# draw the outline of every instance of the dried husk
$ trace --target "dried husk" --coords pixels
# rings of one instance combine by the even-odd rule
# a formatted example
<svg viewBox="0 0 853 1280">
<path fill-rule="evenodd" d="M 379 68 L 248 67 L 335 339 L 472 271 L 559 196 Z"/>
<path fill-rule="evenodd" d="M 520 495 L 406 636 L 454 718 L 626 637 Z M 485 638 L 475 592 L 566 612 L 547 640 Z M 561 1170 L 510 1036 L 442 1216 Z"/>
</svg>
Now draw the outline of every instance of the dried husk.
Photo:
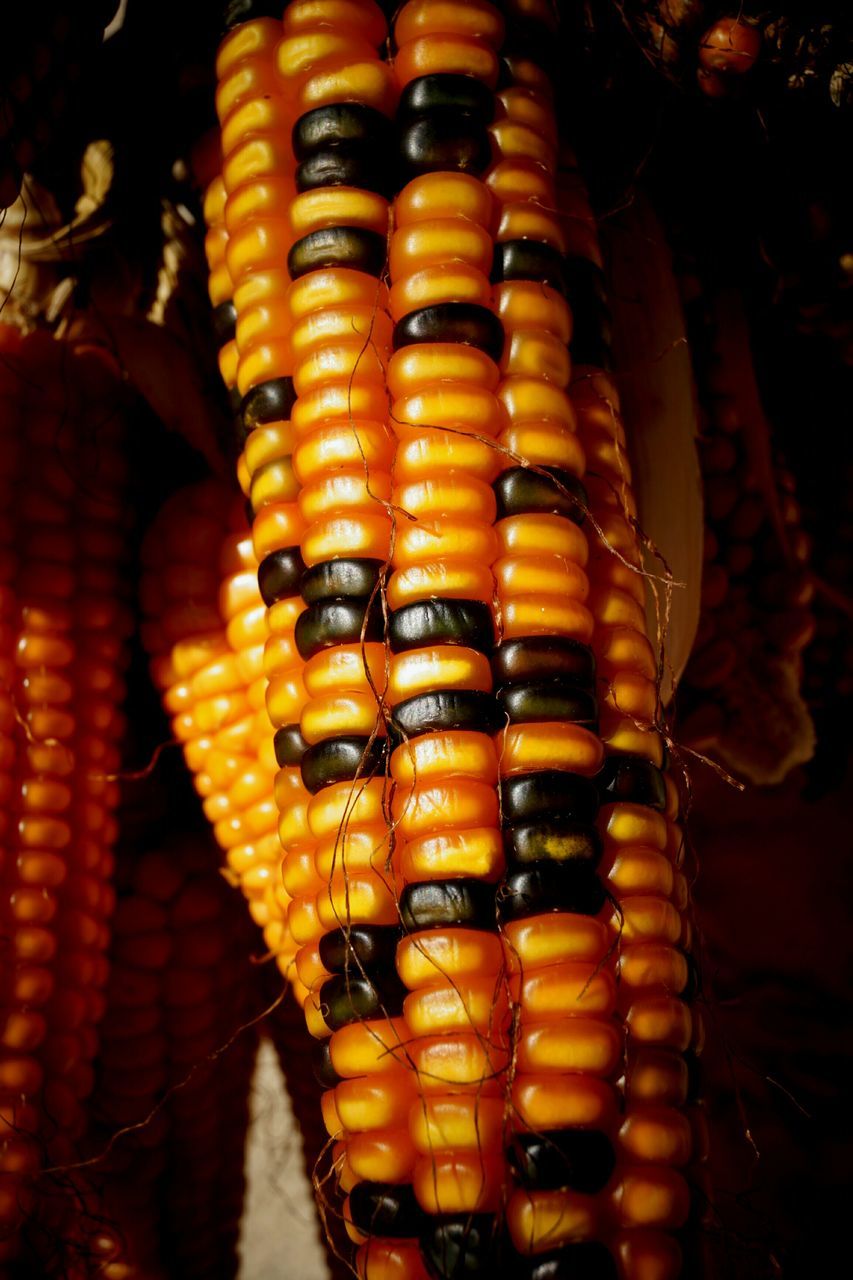
<svg viewBox="0 0 853 1280">
<path fill-rule="evenodd" d="M 703 511 L 700 470 L 696 446 L 698 430 L 697 400 L 681 302 L 664 232 L 649 202 L 639 194 L 632 203 L 602 225 L 602 239 L 608 264 L 610 305 L 613 317 L 613 344 L 618 383 L 629 442 L 640 527 L 648 540 L 644 568 L 659 577 L 671 574 L 670 587 L 657 582 L 647 593 L 647 617 L 650 637 L 660 637 L 664 659 L 661 695 L 665 704 L 670 700 L 691 651 L 699 619 L 703 544 Z"/>
</svg>

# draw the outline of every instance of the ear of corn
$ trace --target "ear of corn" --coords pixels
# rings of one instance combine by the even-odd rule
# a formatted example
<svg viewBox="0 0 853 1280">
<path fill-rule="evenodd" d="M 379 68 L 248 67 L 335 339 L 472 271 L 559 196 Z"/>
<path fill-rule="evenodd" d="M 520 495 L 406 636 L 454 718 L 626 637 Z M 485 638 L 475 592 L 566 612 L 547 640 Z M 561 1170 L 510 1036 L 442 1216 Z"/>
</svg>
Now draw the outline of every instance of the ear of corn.
<svg viewBox="0 0 853 1280">
<path fill-rule="evenodd" d="M 296 981 L 292 948 L 286 926 L 287 896 L 280 882 L 281 853 L 276 829 L 275 766 L 271 733 L 264 709 L 265 680 L 262 667 L 266 628 L 265 609 L 257 586 L 257 564 L 245 520 L 224 485 L 210 480 L 173 495 L 149 531 L 143 550 L 142 604 L 147 618 L 143 635 L 152 660 L 152 673 L 160 690 L 218 843 L 224 850 L 228 869 L 248 900 L 250 912 L 283 974 Z"/>
<path fill-rule="evenodd" d="M 98 1175 L 103 1181 L 104 1210 L 124 1241 L 121 1257 L 102 1271 L 108 1280 L 165 1275 L 177 1266 L 186 1277 L 237 1275 L 236 1249 L 243 1196 L 243 1170 L 249 1086 L 257 1044 L 256 1030 L 244 1030 L 221 1056 L 215 1056 L 253 1015 L 248 956 L 251 929 L 238 900 L 219 875 L 215 845 L 183 834 L 160 849 L 121 857 L 118 870 L 118 896 L 107 998 L 89 1143 L 98 1160 Z"/>
<path fill-rule="evenodd" d="M 385 26 L 375 5 L 358 0 L 299 0 L 288 7 L 274 57 L 281 100 L 273 106 L 272 27 L 251 16 L 224 39 L 218 65 L 225 193 L 245 448 L 239 476 L 250 503 L 269 622 L 267 708 L 276 730 L 284 875 L 309 1027 L 323 1043 L 324 1112 L 360 1277 L 375 1280 L 486 1274 L 502 1247 L 511 1274 L 541 1280 L 577 1269 L 592 1276 L 677 1275 L 686 1185 L 676 1169 L 692 1156 L 677 1098 L 647 1100 L 633 1086 L 634 1041 L 662 1035 L 676 1077 L 684 1027 L 684 879 L 677 880 L 674 790 L 662 776 L 654 662 L 644 626 L 635 533 L 610 500 L 614 465 L 631 511 L 621 425 L 579 435 L 577 417 L 597 423 L 586 393 L 607 398 L 608 337 L 595 226 L 580 178 L 569 180 L 567 217 L 556 216 L 557 131 L 539 55 L 551 29 L 547 6 L 511 5 L 506 59 L 499 61 L 505 19 L 490 4 L 411 0 L 394 15 L 392 67 L 375 56 Z M 588 504 L 615 533 L 624 562 L 608 561 L 599 575 L 581 524 Z M 626 834 L 629 879 L 659 872 L 636 904 L 611 855 Z M 393 202 L 384 285 L 390 166 L 377 162 L 395 136 L 401 187 Z M 625 959 L 607 894 L 629 902 Z M 269 261 L 236 254 L 268 222 Z M 591 446 L 596 461 L 589 499 L 580 479 Z M 568 348 L 587 376 L 573 386 Z M 654 1053 L 636 1079 L 655 1076 Z M 645 847 L 659 822 L 664 844 Z"/>
<path fill-rule="evenodd" d="M 101 47 L 104 30 L 115 9 L 108 0 L 84 0 L 76 5 L 56 4 L 9 10 L 5 16 L 6 35 L 0 61 L 0 211 L 12 204 L 19 192 L 23 175 L 49 154 L 69 131 L 69 121 L 77 112 L 79 83 L 84 76 L 93 72 L 95 60 Z"/>
<path fill-rule="evenodd" d="M 113 901 L 112 876 L 121 735 L 125 644 L 132 623 L 122 587 L 124 532 L 121 390 L 117 370 L 107 353 L 35 336 L 22 340 L 4 327 L 0 332 L 3 358 L 0 373 L 0 507 L 3 521 L 0 548 L 0 782 L 4 854 L 0 877 L 3 919 L 2 1037 L 0 1041 L 0 1092 L 3 1109 L 3 1144 L 0 1156 L 0 1257 L 7 1262 L 20 1255 L 37 1268 L 39 1249 L 67 1236 L 69 1252 L 88 1249 L 85 1181 L 75 1176 L 34 1180 L 40 1167 L 73 1164 L 84 1123 L 108 969 L 106 952 Z M 19 1228 L 29 1225 L 26 1248 Z"/>
</svg>

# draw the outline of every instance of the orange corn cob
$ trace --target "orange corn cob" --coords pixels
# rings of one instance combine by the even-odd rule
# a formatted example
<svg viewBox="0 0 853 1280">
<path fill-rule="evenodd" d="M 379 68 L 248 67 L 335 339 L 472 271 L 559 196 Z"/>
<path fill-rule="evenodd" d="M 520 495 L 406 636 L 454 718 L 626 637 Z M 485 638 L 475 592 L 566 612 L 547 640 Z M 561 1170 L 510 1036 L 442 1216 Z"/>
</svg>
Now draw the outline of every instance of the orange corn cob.
<svg viewBox="0 0 853 1280">
<path fill-rule="evenodd" d="M 411 0 L 394 16 L 396 90 L 373 51 L 385 28 L 375 5 L 357 0 L 303 0 L 288 7 L 276 57 L 285 101 L 295 109 L 291 157 L 280 128 L 287 110 L 257 106 L 222 146 L 276 171 L 264 195 L 271 218 L 289 210 L 288 287 L 261 262 L 246 266 L 244 304 L 235 292 L 246 446 L 238 474 L 250 502 L 270 620 L 268 709 L 276 729 L 284 872 L 310 1029 L 324 1040 L 325 1117 L 347 1201 L 343 1213 L 363 1280 L 459 1276 L 492 1270 L 499 1216 L 507 1209 L 512 1275 L 539 1280 L 575 1265 L 596 1276 L 638 1276 L 679 1266 L 671 1237 L 640 1225 L 673 1226 L 683 1185 L 661 1153 L 679 1118 L 658 1117 L 658 1132 L 636 1100 L 620 1132 L 624 1029 L 635 1004 L 616 1000 L 616 967 L 646 1014 L 643 961 L 681 976 L 680 952 L 638 950 L 617 962 L 604 887 L 595 870 L 625 826 L 624 804 L 602 840 L 592 827 L 601 792 L 651 796 L 675 819 L 675 791 L 643 761 L 604 765 L 592 686 L 596 628 L 616 645 L 597 649 L 617 669 L 607 677 L 602 721 L 609 752 L 662 759 L 658 739 L 633 723 L 656 716 L 656 688 L 623 632 L 645 639 L 636 574 L 610 568 L 590 592 L 587 541 L 579 528 L 586 502 L 567 341 L 582 364 L 598 364 L 606 346 L 594 222 L 579 177 L 568 182 L 566 219 L 555 216 L 556 132 L 547 79 L 531 58 L 507 57 L 495 112 L 503 19 L 490 4 Z M 251 18 L 225 38 L 218 72 L 257 93 L 272 34 Z M 396 91 L 403 190 L 394 203 L 387 295 L 381 283 L 390 179 L 378 164 Z M 589 503 L 597 512 L 625 467 L 622 428 L 596 440 Z M 244 201 L 225 154 L 231 235 L 251 224 L 254 195 Z M 509 17 L 541 41 L 552 18 L 546 5 L 518 4 Z M 407 931 L 395 954 L 406 997 L 386 976 L 400 916 Z M 633 928 L 665 927 L 653 908 Z M 263 356 L 252 347 L 256 322 L 264 327 Z M 661 1167 L 638 1171 L 630 1162 L 658 1158 Z M 300 194 L 286 196 L 289 162 Z"/>
<path fill-rule="evenodd" d="M 18 1253 L 21 1220 L 34 1216 L 39 1226 L 33 1238 L 50 1241 L 69 1233 L 69 1180 L 31 1181 L 40 1166 L 72 1163 L 82 1130 L 106 982 L 115 820 L 123 718 L 125 643 L 132 623 L 122 589 L 124 535 L 121 385 L 113 359 L 98 349 L 59 343 L 41 335 L 22 340 L 5 327 L 0 334 L 3 356 L 0 386 L 0 508 L 3 514 L 0 559 L 0 700 L 3 709 L 0 760 L 5 854 L 1 873 L 4 947 L 0 1084 L 5 1129 L 0 1178 L 0 1256 L 8 1260 Z M 69 1235 L 86 1248 L 84 1214 Z"/>
<path fill-rule="evenodd" d="M 263 704 L 265 684 L 261 667 L 266 627 L 256 576 L 256 560 L 243 516 L 222 483 L 209 480 L 173 495 L 150 530 L 143 551 L 142 603 L 147 619 L 142 635 L 152 659 L 152 674 L 160 689 L 216 838 L 225 851 L 228 868 L 248 899 L 250 911 L 281 971 L 294 982 L 293 952 L 285 922 L 288 901 L 280 882 L 281 853 L 276 829 L 277 817 L 273 794 L 275 775 L 272 737 Z"/>
<path fill-rule="evenodd" d="M 244 1147 L 248 1116 L 248 1093 L 257 1044 L 256 1030 L 248 1028 L 214 1061 L 214 1057 L 253 1015 L 249 955 L 253 934 L 239 902 L 218 873 L 215 846 L 196 837 L 179 836 L 162 849 L 120 859 L 112 960 L 89 1144 L 103 1178 L 104 1211 L 123 1237 L 122 1256 L 102 1269 L 107 1280 L 149 1280 L 172 1273 L 176 1266 L 187 1278 L 223 1277 L 237 1274 L 236 1248 L 242 1211 Z M 124 1135 L 121 1129 L 141 1125 Z"/>
</svg>

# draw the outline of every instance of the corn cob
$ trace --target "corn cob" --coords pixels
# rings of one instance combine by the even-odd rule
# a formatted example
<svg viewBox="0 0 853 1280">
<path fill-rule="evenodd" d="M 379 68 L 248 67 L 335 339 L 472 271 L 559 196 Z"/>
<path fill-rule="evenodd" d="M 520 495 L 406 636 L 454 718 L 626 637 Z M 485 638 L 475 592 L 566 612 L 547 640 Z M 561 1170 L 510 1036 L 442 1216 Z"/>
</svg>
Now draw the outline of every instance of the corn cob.
<svg viewBox="0 0 853 1280">
<path fill-rule="evenodd" d="M 279 881 L 280 856 L 273 791 L 275 772 L 271 734 L 263 705 L 265 683 L 260 669 L 266 628 L 263 607 L 256 580 L 256 563 L 245 520 L 222 483 L 207 481 L 172 496 L 148 533 L 143 551 L 142 603 L 148 617 L 142 636 L 152 658 L 152 674 L 163 698 L 217 840 L 226 853 L 227 866 L 248 900 L 250 911 L 281 971 L 295 983 L 292 948 L 285 922 L 288 902 Z M 208 567 L 219 562 L 219 573 Z"/>
<path fill-rule="evenodd" d="M 385 185 L 365 145 L 384 128 L 364 107 L 388 110 L 386 69 L 359 44 L 354 16 L 368 33 L 367 4 L 295 4 L 288 9 L 277 63 L 296 106 L 350 102 L 298 118 L 293 134 L 304 195 L 330 184 L 320 200 L 290 206 L 327 211 L 326 235 L 303 234 L 290 249 L 289 305 L 267 310 L 274 335 L 257 377 L 274 368 L 282 385 L 264 391 L 276 412 L 287 412 L 289 369 L 297 396 L 290 427 L 258 434 L 249 397 L 243 425 L 251 431 L 240 480 L 253 502 L 255 477 L 272 458 L 275 498 L 297 502 L 308 527 L 302 539 L 304 614 L 290 615 L 305 663 L 304 683 L 289 640 L 267 696 L 284 771 L 297 765 L 316 796 L 306 803 L 294 785 L 280 823 L 301 977 L 316 990 L 308 1005 L 309 1026 L 322 1037 L 333 1031 L 321 1077 L 336 1090 L 324 1108 L 330 1132 L 347 1139 L 335 1148 L 360 1275 L 374 1279 L 483 1273 L 493 1255 L 495 1216 L 507 1194 L 515 1273 L 542 1280 L 573 1264 L 609 1277 L 615 1262 L 594 1238 L 612 1240 L 627 1179 L 613 1170 L 619 1099 L 605 1080 L 621 1066 L 604 892 L 594 872 L 602 844 L 590 827 L 599 800 L 589 780 L 603 760 L 591 692 L 593 609 L 586 609 L 585 541 L 576 526 L 586 496 L 577 479 L 584 463 L 567 394 L 570 316 L 559 294 L 567 287 L 580 302 L 573 341 L 585 362 L 597 362 L 602 346 L 598 249 L 581 183 L 573 182 L 567 232 L 553 217 L 556 133 L 542 73 L 531 59 L 508 59 L 487 189 L 474 175 L 485 170 L 502 20 L 492 7 L 413 0 L 395 18 L 403 190 L 395 203 L 390 263 L 394 355 L 382 377 L 388 345 L 378 232 L 381 209 L 347 184 Z M 504 966 L 518 970 L 506 985 L 521 1018 L 520 1051 L 528 1069 L 508 1102 L 517 1122 L 509 1153 L 518 1180 L 510 1186 L 503 1148 L 505 1092 L 519 1076 L 517 1057 L 508 1076 L 509 1010 L 502 982 Z M 498 894 L 504 939 L 497 937 L 494 881 L 505 873 L 504 850 L 525 842 L 551 854 L 544 868 L 511 870 Z M 568 790 L 582 822 L 544 831 L 542 783 Z M 592 1070 L 536 1074 L 537 1017 L 546 1024 L 540 1047 L 560 1036 L 566 1063 Z M 382 960 L 394 941 L 398 906 L 408 933 L 396 951 L 406 1002 L 381 979 Z M 389 824 L 382 781 L 383 698 L 391 709 L 393 797 Z M 498 830 L 498 773 L 503 801 L 531 804 L 540 822 Z M 655 685 L 626 673 L 616 692 L 654 716 Z M 637 750 L 638 732 L 606 707 L 612 749 Z M 595 601 L 607 626 L 622 615 L 618 572 Z M 642 1274 L 644 1239 L 615 1244 L 629 1275 Z M 574 1153 L 578 1183 L 607 1193 L 596 1197 L 565 1191 L 565 1165 Z M 387 641 L 375 601 L 389 557 Z M 496 578 L 498 701 L 486 656 L 493 645 Z M 302 569 L 287 542 L 283 560 L 290 592 Z M 564 1011 L 592 983 L 588 1019 Z M 674 1253 L 655 1237 L 647 1259 L 669 1265 Z M 502 326 L 493 309 L 488 271 L 497 270 Z M 629 621 L 643 626 L 631 567 Z M 386 382 L 396 445 L 393 458 L 384 422 Z M 526 1140 L 545 1118 L 553 1130 L 538 1147 Z M 494 442 L 537 473 L 503 465 Z M 641 1203 L 654 1179 L 629 1184 Z M 294 485 L 281 459 L 294 444 Z M 541 1173 L 536 1162 L 556 1146 L 559 1156 Z M 282 285 L 260 272 L 267 299 Z M 496 751 L 488 736 L 508 719 Z M 523 580 L 532 568 L 540 601 Z"/>
<path fill-rule="evenodd" d="M 103 31 L 115 8 L 108 0 L 86 0 L 81 4 L 54 3 L 5 15 L 5 37 L 0 62 L 0 211 L 15 201 L 24 172 L 32 169 L 67 130 L 69 118 L 75 107 L 79 83 L 99 52 Z"/>
<path fill-rule="evenodd" d="M 252 932 L 239 903 L 218 874 L 216 849 L 209 840 L 180 835 L 164 848 L 120 858 L 112 962 L 89 1145 L 95 1157 L 108 1150 L 96 1166 L 103 1179 L 104 1210 L 125 1241 L 122 1257 L 102 1270 L 107 1280 L 152 1279 L 179 1271 L 195 1278 L 234 1276 L 237 1271 L 236 1249 L 243 1196 L 243 1154 L 248 1116 L 248 1091 L 257 1044 L 255 1030 L 244 1031 L 217 1061 L 208 1061 L 253 1014 L 248 956 Z M 123 1127 L 143 1125 L 132 1133 L 113 1138 Z"/>
<path fill-rule="evenodd" d="M 38 334 L 21 342 L 4 327 L 0 425 L 2 464 L 2 782 L 7 855 L 2 872 L 5 946 L 0 1074 L 5 1129 L 0 1187 L 0 1255 L 5 1261 L 17 1255 L 21 1221 L 35 1216 L 37 1240 L 48 1245 L 68 1231 L 72 1194 L 85 1199 L 84 1185 L 74 1178 L 31 1182 L 42 1161 L 59 1166 L 73 1161 L 84 1123 L 83 1104 L 92 1087 L 92 1069 L 106 978 L 117 783 L 109 778 L 120 762 L 125 641 L 132 623 L 120 584 L 124 540 L 121 387 L 112 358 L 95 348 L 73 347 Z M 84 1212 L 70 1231 L 74 1247 L 87 1248 Z"/>
</svg>

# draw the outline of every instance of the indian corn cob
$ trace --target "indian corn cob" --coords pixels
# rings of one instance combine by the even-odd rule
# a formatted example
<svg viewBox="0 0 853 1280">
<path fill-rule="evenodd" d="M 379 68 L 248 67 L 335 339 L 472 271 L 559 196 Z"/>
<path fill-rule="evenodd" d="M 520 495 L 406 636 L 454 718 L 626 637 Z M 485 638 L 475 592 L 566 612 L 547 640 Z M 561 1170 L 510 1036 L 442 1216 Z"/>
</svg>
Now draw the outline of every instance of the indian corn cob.
<svg viewBox="0 0 853 1280">
<path fill-rule="evenodd" d="M 55 2 L 40 6 L 21 8 L 5 15 L 5 36 L 0 62 L 0 211 L 13 203 L 19 191 L 23 174 L 44 158 L 45 152 L 67 129 L 81 78 L 90 71 L 101 43 L 105 26 L 117 6 L 109 0 L 87 0 L 75 5 Z"/>
<path fill-rule="evenodd" d="M 624 536 L 590 591 L 577 411 L 591 419 L 586 387 L 605 398 L 606 319 L 594 222 L 578 176 L 564 183 L 565 219 L 556 216 L 557 131 L 542 56 L 551 28 L 548 6 L 511 5 L 503 60 L 504 18 L 490 4 L 411 0 L 394 14 L 390 65 L 374 54 L 386 31 L 377 6 L 357 0 L 299 0 L 287 7 L 275 58 L 288 110 L 271 104 L 272 24 L 245 6 L 219 52 L 227 233 L 277 246 L 270 262 L 241 259 L 243 295 L 232 273 L 245 450 L 239 469 L 267 564 L 267 604 L 282 617 L 280 649 L 269 645 L 267 706 L 276 729 L 284 871 L 310 1029 L 323 1041 L 324 1108 L 360 1275 L 367 1280 L 485 1274 L 501 1241 L 508 1274 L 547 1280 L 578 1266 L 590 1275 L 677 1274 L 678 1248 L 662 1229 L 680 1225 L 684 1183 L 667 1166 L 639 1103 L 622 1124 L 625 1022 L 646 1016 L 649 992 L 618 1003 L 616 969 L 634 974 L 648 957 L 640 945 L 623 965 L 607 855 L 648 795 L 674 819 L 678 803 L 660 768 L 655 659 L 646 636 L 634 530 L 612 501 L 613 480 L 633 516 L 621 426 L 591 440 L 595 460 L 588 504 Z M 676 905 L 645 905 L 654 927 L 686 933 Z M 598 738 L 594 654 L 608 664 Z M 583 373 L 570 401 L 568 341 Z M 666 1137 L 684 1127 L 667 1113 L 656 1118 Z M 249 107 L 223 109 L 243 85 Z M 678 980 L 684 968 L 672 947 L 666 956 Z M 674 857 L 679 838 L 674 825 L 663 842 Z M 377 158 L 395 144 L 397 170 Z M 593 826 L 603 798 L 606 832 Z"/>
<path fill-rule="evenodd" d="M 129 849 L 119 857 L 110 978 L 88 1143 L 102 1187 L 104 1213 L 124 1241 L 121 1256 L 101 1272 L 109 1280 L 180 1274 L 197 1279 L 237 1275 L 236 1249 L 243 1198 L 243 1153 L 248 1117 L 248 1095 L 257 1042 L 255 1029 L 244 1030 L 216 1060 L 215 1055 L 256 1012 L 249 960 L 252 930 L 236 896 L 219 874 L 217 850 L 209 838 L 177 833 L 163 846 L 134 855 Z M 122 1135 L 126 1126 L 141 1126 Z"/>
<path fill-rule="evenodd" d="M 3 327 L 0 412 L 2 663 L 0 674 L 4 856 L 2 871 L 3 1011 L 0 1068 L 4 1128 L 0 1188 L 0 1256 L 7 1261 L 19 1255 L 23 1222 L 33 1248 L 50 1248 L 68 1234 L 70 1250 L 88 1248 L 84 1185 L 73 1175 L 35 1179 L 41 1164 L 58 1167 L 73 1163 L 83 1129 L 108 969 L 106 953 L 113 902 L 112 875 L 124 687 L 122 673 L 132 621 L 122 584 L 125 537 L 122 393 L 117 367 L 106 351 L 37 334 L 24 339 Z"/>
<path fill-rule="evenodd" d="M 288 901 L 280 883 L 281 855 L 276 828 L 277 817 L 273 793 L 275 774 L 271 732 L 263 705 L 265 683 L 261 668 L 266 621 L 256 579 L 257 565 L 243 514 L 224 485 L 211 479 L 173 495 L 149 531 L 143 549 L 142 605 L 147 616 L 142 635 L 152 659 L 152 674 L 160 690 L 218 843 L 225 851 L 228 870 L 248 900 L 250 911 L 281 971 L 295 982 L 293 951 L 285 923 Z"/>
</svg>

